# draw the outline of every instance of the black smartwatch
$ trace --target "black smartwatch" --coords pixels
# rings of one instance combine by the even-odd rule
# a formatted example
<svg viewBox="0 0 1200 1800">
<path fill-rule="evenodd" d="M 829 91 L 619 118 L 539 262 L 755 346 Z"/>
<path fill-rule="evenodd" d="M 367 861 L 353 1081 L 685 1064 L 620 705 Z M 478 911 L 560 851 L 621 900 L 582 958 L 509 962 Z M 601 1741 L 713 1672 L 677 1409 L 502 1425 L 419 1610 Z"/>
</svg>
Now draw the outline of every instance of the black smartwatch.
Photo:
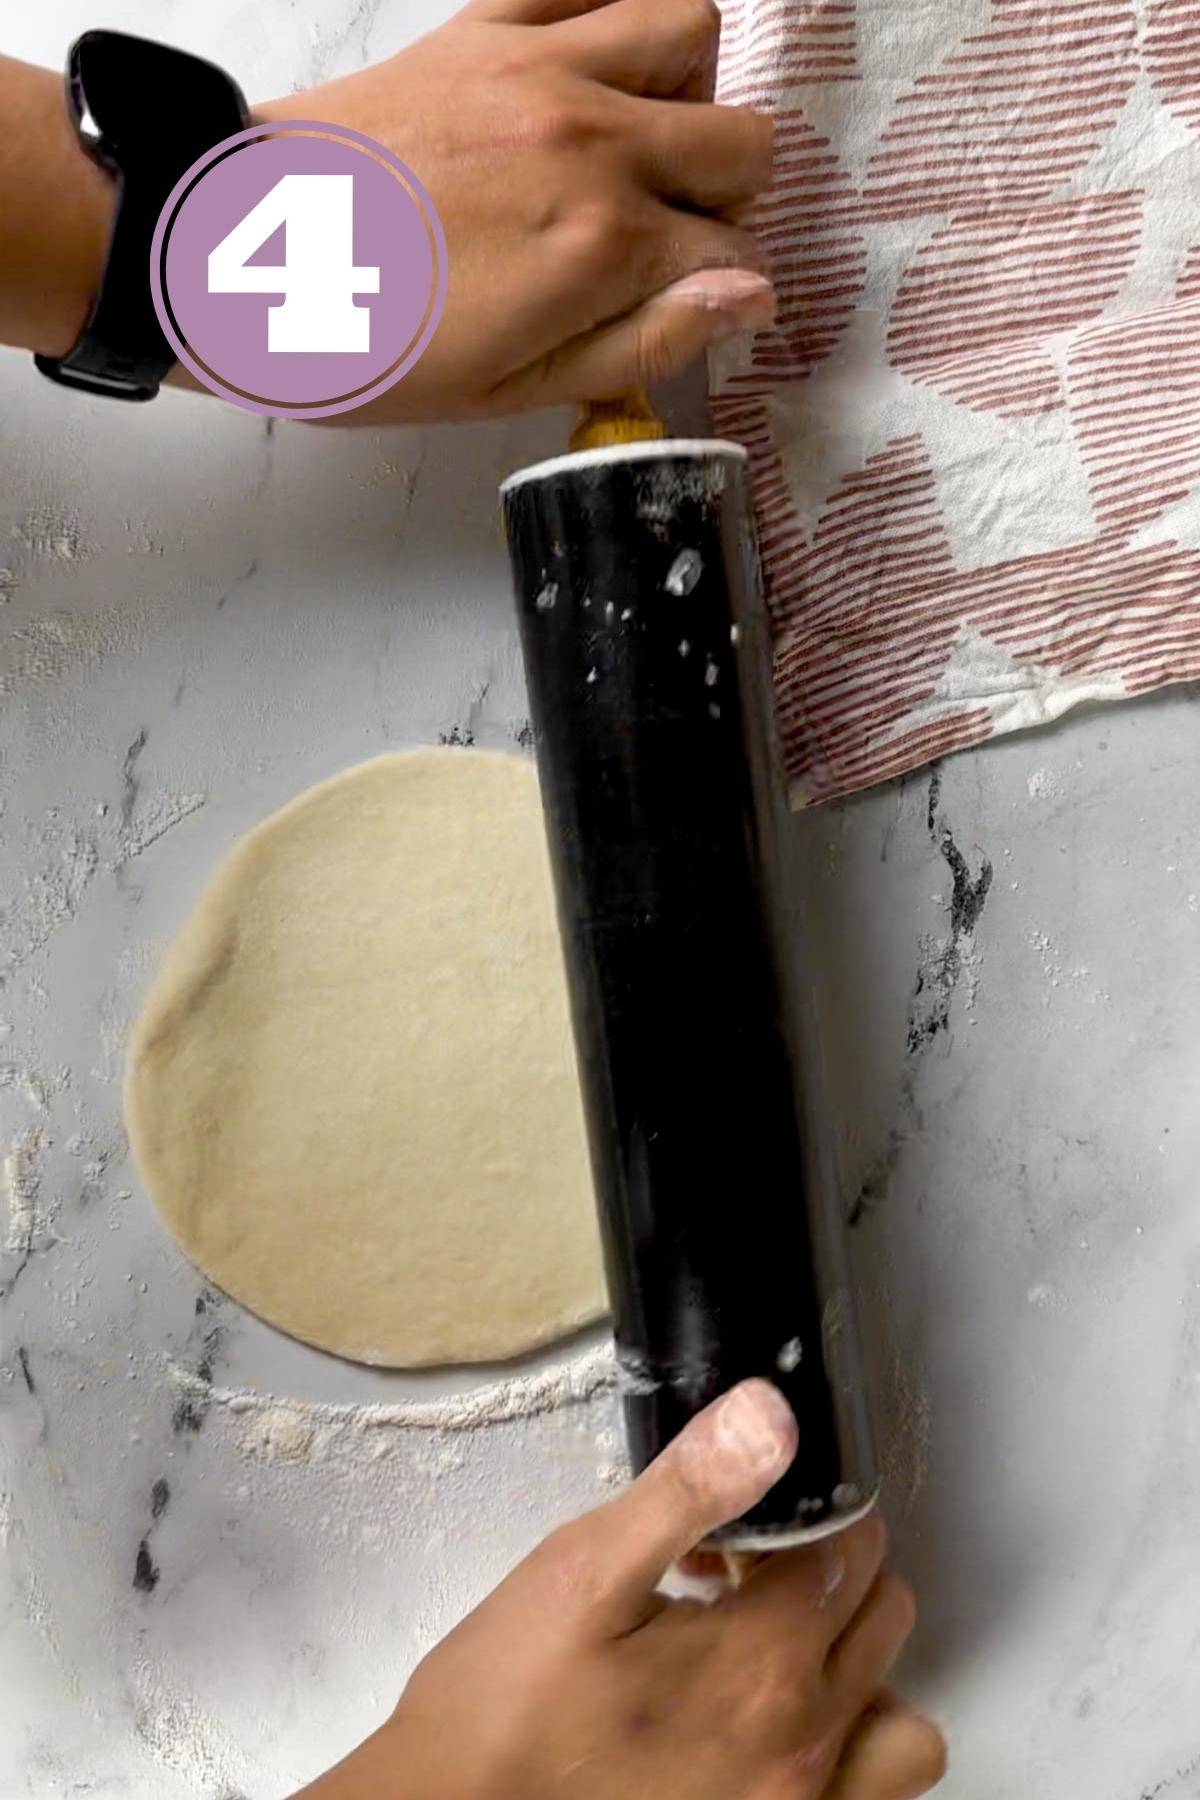
<svg viewBox="0 0 1200 1800">
<path fill-rule="evenodd" d="M 66 76 L 68 105 L 82 148 L 115 179 L 117 198 L 106 263 L 92 311 L 73 348 L 60 358 L 35 355 L 36 366 L 51 379 L 86 392 L 139 401 L 152 399 L 176 358 L 154 313 L 150 281 L 150 251 L 157 220 L 176 182 L 207 149 L 250 124 L 246 102 L 237 84 L 214 64 L 166 46 L 117 32 L 97 30 L 84 33 L 71 48 Z"/>
</svg>

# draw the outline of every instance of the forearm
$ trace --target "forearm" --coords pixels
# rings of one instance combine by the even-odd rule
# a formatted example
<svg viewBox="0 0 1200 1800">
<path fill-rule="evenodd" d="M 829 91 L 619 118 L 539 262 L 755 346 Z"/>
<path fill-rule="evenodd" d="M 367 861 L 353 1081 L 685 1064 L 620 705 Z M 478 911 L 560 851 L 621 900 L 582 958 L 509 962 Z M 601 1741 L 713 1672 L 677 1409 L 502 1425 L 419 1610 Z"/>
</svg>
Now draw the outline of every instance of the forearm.
<svg viewBox="0 0 1200 1800">
<path fill-rule="evenodd" d="M 427 348 L 403 379 L 345 417 L 359 423 L 476 419 L 622 394 L 669 380 L 717 341 L 771 322 L 775 298 L 763 255 L 745 222 L 746 209 L 772 178 L 772 122 L 752 110 L 709 103 L 719 20 L 715 6 L 682 0 L 598 7 L 580 0 L 493 0 L 464 11 L 387 61 L 304 95 L 301 114 L 374 140 L 417 172 L 436 203 L 452 277 L 443 314 Z M 0 57 L 0 114 L 7 128 L 0 146 L 0 342 L 62 357 L 75 345 L 101 287 L 116 198 L 114 182 L 75 141 L 58 75 Z M 545 31 L 549 14 L 568 29 Z"/>
<path fill-rule="evenodd" d="M 88 160 L 76 141 L 64 101 L 61 75 L 0 56 L 0 114 L 7 126 L 0 144 L 0 343 L 58 356 L 69 350 L 87 317 L 103 266 L 115 197 L 114 181 Z"/>
</svg>

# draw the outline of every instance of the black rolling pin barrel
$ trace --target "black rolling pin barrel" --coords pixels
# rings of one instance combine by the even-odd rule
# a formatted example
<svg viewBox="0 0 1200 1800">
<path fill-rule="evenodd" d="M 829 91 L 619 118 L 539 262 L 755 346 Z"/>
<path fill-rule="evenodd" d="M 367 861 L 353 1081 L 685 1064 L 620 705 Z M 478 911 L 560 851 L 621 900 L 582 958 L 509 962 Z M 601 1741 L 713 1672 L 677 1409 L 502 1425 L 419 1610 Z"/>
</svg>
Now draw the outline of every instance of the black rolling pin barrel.
<svg viewBox="0 0 1200 1800">
<path fill-rule="evenodd" d="M 774 737 L 767 635 L 741 449 L 721 443 L 670 441 L 579 453 L 517 473 L 502 491 L 633 1462 L 639 1470 L 709 1401 L 747 1375 L 767 1376 L 785 1392 L 802 1425 L 795 1466 L 759 1505 L 715 1540 L 735 1550 L 806 1540 L 847 1523 L 872 1504 L 877 1482 L 843 1231 L 817 1121 L 806 1101 L 783 845 L 786 809 Z"/>
</svg>

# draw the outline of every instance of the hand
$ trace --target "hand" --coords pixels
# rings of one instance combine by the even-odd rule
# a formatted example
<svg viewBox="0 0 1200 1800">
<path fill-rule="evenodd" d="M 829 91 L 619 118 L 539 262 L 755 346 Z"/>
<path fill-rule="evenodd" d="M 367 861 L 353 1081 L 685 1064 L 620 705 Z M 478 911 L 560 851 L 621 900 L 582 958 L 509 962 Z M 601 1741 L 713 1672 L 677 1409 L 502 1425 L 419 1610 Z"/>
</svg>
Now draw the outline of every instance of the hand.
<svg viewBox="0 0 1200 1800">
<path fill-rule="evenodd" d="M 737 214 L 770 180 L 773 129 L 767 115 L 710 104 L 719 26 L 714 0 L 616 0 L 588 11 L 588 0 L 475 0 L 441 28 L 377 67 L 255 109 L 261 119 L 309 118 L 349 126 L 389 146 L 410 166 L 434 198 L 448 238 L 449 299 L 434 339 L 415 368 L 381 399 L 348 415 L 353 422 L 481 417 L 619 394 L 670 377 L 722 336 L 771 320 L 774 296 L 753 237 L 736 223 Z"/>
<path fill-rule="evenodd" d="M 776 1389 L 759 1381 L 745 1383 L 711 1406 L 618 1498 L 554 1533 L 419 1666 L 392 1719 L 361 1751 L 305 1793 L 312 1800 L 572 1800 L 913 1800 L 941 1779 L 945 1753 L 938 1731 L 880 1689 L 913 1625 L 913 1602 L 905 1585 L 882 1570 L 885 1530 L 874 1518 L 812 1547 L 766 1558 L 739 1588 L 711 1604 L 666 1600 L 655 1591 L 665 1572 L 711 1531 L 753 1505 L 782 1475 L 796 1451 L 796 1422 Z"/>
</svg>

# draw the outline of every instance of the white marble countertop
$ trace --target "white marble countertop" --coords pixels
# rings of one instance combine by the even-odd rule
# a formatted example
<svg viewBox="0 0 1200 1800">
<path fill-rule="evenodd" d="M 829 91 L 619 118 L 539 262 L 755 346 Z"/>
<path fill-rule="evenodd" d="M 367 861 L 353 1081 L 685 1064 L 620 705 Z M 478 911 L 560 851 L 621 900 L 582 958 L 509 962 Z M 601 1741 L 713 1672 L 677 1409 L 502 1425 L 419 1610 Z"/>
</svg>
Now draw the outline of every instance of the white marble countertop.
<svg viewBox="0 0 1200 1800">
<path fill-rule="evenodd" d="M 301 1349 L 210 1293 L 158 1228 L 123 1145 L 119 1090 L 124 1038 L 152 968 L 207 874 L 242 829 L 315 779 L 379 751 L 452 735 L 509 745 L 526 719 L 494 490 L 505 472 L 562 441 L 561 419 L 461 432 L 362 434 L 279 427 L 175 394 L 143 412 L 65 395 L 10 355 L 0 357 L 0 1137 L 8 1248 L 0 1273 L 0 1797 L 89 1795 L 94 1800 L 280 1800 L 380 1718 L 416 1658 L 547 1526 L 606 1492 L 620 1455 L 608 1393 L 458 1432 L 447 1379 L 383 1377 Z M 950 1800 L 1181 1800 L 1200 1793 L 1200 1231 L 1195 1203 L 1200 1142 L 1200 710 L 1184 691 L 1004 744 L 796 824 L 813 913 L 845 1190 L 867 1279 L 899 1563 L 916 1579 L 925 1611 L 907 1680 L 952 1731 Z M 253 93 L 299 85 L 399 47 L 432 10 L 384 4 L 158 6 L 124 0 L 106 18 L 224 58 Z M 4 50 L 51 63 L 93 15 L 78 0 L 5 19 Z"/>
</svg>

